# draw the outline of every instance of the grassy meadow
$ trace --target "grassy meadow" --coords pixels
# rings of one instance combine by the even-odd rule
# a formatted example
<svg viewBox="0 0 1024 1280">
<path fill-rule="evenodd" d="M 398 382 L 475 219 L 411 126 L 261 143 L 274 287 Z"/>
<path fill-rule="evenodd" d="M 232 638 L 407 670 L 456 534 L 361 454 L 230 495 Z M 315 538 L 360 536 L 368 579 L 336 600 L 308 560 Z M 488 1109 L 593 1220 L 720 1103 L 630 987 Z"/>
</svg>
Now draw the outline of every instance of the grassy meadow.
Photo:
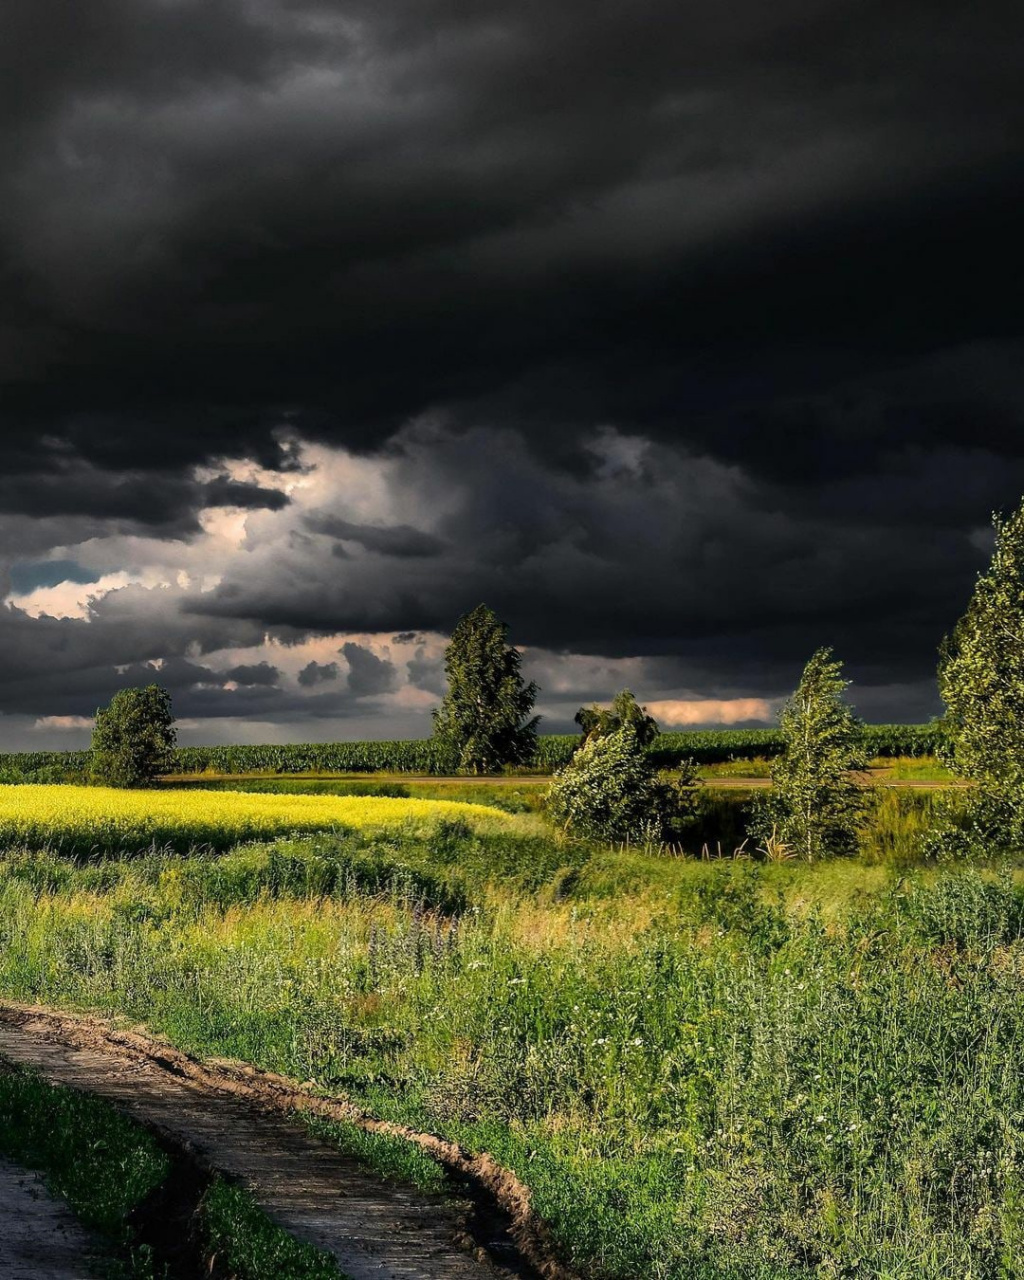
<svg viewBox="0 0 1024 1280">
<path fill-rule="evenodd" d="M 807 1277 L 979 1280 L 1024 1276 L 1024 893 L 1018 868 L 923 861 L 922 841 L 942 800 L 927 792 L 879 790 L 858 858 L 812 865 L 709 855 L 742 847 L 745 798 L 704 794 L 690 837 L 691 856 L 563 841 L 534 813 L 418 810 L 422 797 L 179 791 L 160 796 L 197 814 L 196 847 L 174 854 L 146 829 L 132 857 L 121 832 L 94 828 L 87 858 L 34 811 L 0 862 L 0 991 L 11 998 L 100 1011 L 146 1023 L 192 1051 L 243 1058 L 354 1099 L 375 1112 L 489 1151 L 524 1177 L 566 1254 L 586 1275 L 624 1280 L 803 1280 Z M 246 806 L 285 801 L 387 803 L 395 821 L 335 821 L 322 831 L 207 839 L 220 814 L 238 822 Z M 430 1182 L 423 1156 L 336 1130 L 333 1137 L 398 1174 Z M 116 794 L 130 804 L 155 805 L 149 793 Z"/>
</svg>

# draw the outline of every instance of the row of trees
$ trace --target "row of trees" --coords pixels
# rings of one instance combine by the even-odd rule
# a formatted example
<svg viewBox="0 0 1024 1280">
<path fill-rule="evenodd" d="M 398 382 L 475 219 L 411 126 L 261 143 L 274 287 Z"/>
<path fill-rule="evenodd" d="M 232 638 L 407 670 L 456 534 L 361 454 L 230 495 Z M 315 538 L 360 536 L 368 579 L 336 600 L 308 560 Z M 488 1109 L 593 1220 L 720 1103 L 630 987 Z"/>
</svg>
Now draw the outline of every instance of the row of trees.
<svg viewBox="0 0 1024 1280">
<path fill-rule="evenodd" d="M 790 847 L 809 859 L 851 850 L 863 796 L 849 778 L 849 770 L 860 767 L 859 724 L 842 698 L 847 683 L 829 649 L 822 649 L 808 662 L 799 687 L 781 715 L 788 748 L 775 769 L 772 794 L 757 816 L 756 834 L 774 848 Z M 581 730 L 581 743 L 570 764 L 558 773 L 548 793 L 549 813 L 566 830 L 582 836 L 650 842 L 670 838 L 692 812 L 697 778 L 696 765 L 688 760 L 668 782 L 659 776 L 646 749 L 660 731 L 655 720 L 626 689 L 607 707 L 581 707 L 575 718 Z M 434 738 L 454 770 L 483 773 L 528 762 L 535 752 L 538 718 L 532 714 L 538 686 L 522 678 L 520 653 L 508 643 L 507 628 L 486 605 L 480 605 L 458 622 L 445 653 L 447 692 L 434 717 Z"/>
<path fill-rule="evenodd" d="M 942 644 L 938 672 L 939 691 L 946 706 L 946 761 L 956 774 L 975 783 L 969 804 L 941 839 L 976 842 L 990 849 L 1024 842 L 1024 503 L 1010 519 L 995 518 L 995 549 L 989 566 L 979 577 L 966 613 Z M 867 800 L 854 775 L 866 767 L 860 722 L 844 699 L 848 683 L 831 648 L 821 648 L 812 656 L 780 717 L 787 748 L 773 766 L 771 791 L 755 808 L 750 834 L 770 856 L 794 855 L 810 860 L 854 852 Z M 571 763 L 557 775 L 549 793 L 549 813 L 568 831 L 601 838 L 647 840 L 665 838 L 692 810 L 697 771 L 690 762 L 668 784 L 658 776 L 645 749 L 659 731 L 656 722 L 626 689 L 609 708 L 588 707 L 576 713 L 582 741 Z M 537 718 L 531 715 L 537 687 L 522 680 L 519 654 L 508 645 L 506 627 L 482 604 L 458 623 L 446 656 L 448 691 L 435 717 L 435 733 L 457 768 L 480 773 L 529 760 L 535 745 Z"/>
</svg>

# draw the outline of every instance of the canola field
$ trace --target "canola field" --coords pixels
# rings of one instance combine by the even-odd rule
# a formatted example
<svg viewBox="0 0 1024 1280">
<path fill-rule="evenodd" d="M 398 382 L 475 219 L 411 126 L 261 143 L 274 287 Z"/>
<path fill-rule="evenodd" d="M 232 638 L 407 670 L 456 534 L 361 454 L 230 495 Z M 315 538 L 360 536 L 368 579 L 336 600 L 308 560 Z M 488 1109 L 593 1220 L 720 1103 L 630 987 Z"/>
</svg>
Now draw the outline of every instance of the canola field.
<svg viewBox="0 0 1024 1280">
<path fill-rule="evenodd" d="M 390 797 L 258 794 L 225 791 L 175 790 L 127 790 L 66 785 L 0 785 L 0 843 L 7 846 L 42 847 L 79 855 L 123 853 L 154 847 L 183 850 L 205 846 L 221 850 L 239 842 L 328 830 L 425 832 L 445 822 L 459 822 L 475 830 L 500 828 L 509 822 L 509 815 L 489 806 L 440 800 L 418 800 Z"/>
</svg>

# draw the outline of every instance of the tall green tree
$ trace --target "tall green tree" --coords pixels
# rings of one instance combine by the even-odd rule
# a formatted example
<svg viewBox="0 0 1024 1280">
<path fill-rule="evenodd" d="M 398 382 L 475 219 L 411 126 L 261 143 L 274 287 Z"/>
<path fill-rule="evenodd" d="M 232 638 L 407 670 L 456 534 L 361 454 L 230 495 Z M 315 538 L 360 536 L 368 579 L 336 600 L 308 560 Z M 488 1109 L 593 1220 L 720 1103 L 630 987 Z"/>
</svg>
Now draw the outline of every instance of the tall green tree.
<svg viewBox="0 0 1024 1280">
<path fill-rule="evenodd" d="M 946 706 L 947 747 L 943 755 L 956 773 L 979 784 L 973 798 L 975 819 L 982 818 L 995 839 L 1005 835 L 1017 846 L 1024 835 L 1024 503 L 1008 520 L 994 515 L 995 544 L 989 567 L 979 575 L 967 610 L 941 646 L 938 673 L 939 690 Z"/>
<path fill-rule="evenodd" d="M 855 853 L 863 813 L 864 793 L 849 776 L 851 771 L 865 768 L 867 763 L 861 743 L 861 724 L 843 698 L 849 682 L 842 677 L 842 666 L 829 648 L 821 648 L 809 659 L 797 688 L 779 716 L 786 746 L 772 769 L 772 788 L 755 817 L 754 834 L 775 852 L 783 850 L 809 861 Z"/>
<path fill-rule="evenodd" d="M 171 768 L 176 738 L 171 699 L 167 689 L 154 685 L 127 688 L 116 693 L 108 706 L 97 711 L 92 741 L 92 771 L 97 780 L 112 786 L 133 787 L 146 785 Z"/>
<path fill-rule="evenodd" d="M 492 773 L 507 765 L 527 764 L 535 752 L 539 717 L 531 716 L 537 692 L 536 684 L 522 680 L 520 653 L 507 642 L 508 627 L 483 603 L 458 620 L 445 654 L 447 689 L 441 705 L 434 713 L 434 738 L 440 757 L 454 768 L 475 773 Z"/>
</svg>

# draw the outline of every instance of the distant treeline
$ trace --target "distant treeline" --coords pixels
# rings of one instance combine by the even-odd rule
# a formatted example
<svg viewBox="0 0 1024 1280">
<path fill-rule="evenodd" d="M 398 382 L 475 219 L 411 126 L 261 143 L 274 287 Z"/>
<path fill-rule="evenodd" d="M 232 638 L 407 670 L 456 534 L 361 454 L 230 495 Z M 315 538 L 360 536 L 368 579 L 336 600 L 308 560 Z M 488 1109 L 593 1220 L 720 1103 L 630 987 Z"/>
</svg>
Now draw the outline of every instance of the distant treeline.
<svg viewBox="0 0 1024 1280">
<path fill-rule="evenodd" d="M 446 762 L 431 739 L 414 740 L 360 741 L 317 744 L 181 747 L 175 751 L 175 773 L 342 773 L 387 772 L 437 774 L 447 772 Z M 660 733 L 648 749 L 660 767 L 670 768 L 689 756 L 702 765 L 777 755 L 784 748 L 781 732 L 774 729 L 708 730 Z M 79 780 L 89 772 L 89 751 L 67 752 L 29 752 L 0 754 L 0 782 Z M 935 754 L 943 735 L 940 725 L 865 725 L 865 744 L 871 756 L 923 756 Z M 531 767 L 546 773 L 567 763 L 580 740 L 578 735 L 542 735 Z"/>
</svg>

